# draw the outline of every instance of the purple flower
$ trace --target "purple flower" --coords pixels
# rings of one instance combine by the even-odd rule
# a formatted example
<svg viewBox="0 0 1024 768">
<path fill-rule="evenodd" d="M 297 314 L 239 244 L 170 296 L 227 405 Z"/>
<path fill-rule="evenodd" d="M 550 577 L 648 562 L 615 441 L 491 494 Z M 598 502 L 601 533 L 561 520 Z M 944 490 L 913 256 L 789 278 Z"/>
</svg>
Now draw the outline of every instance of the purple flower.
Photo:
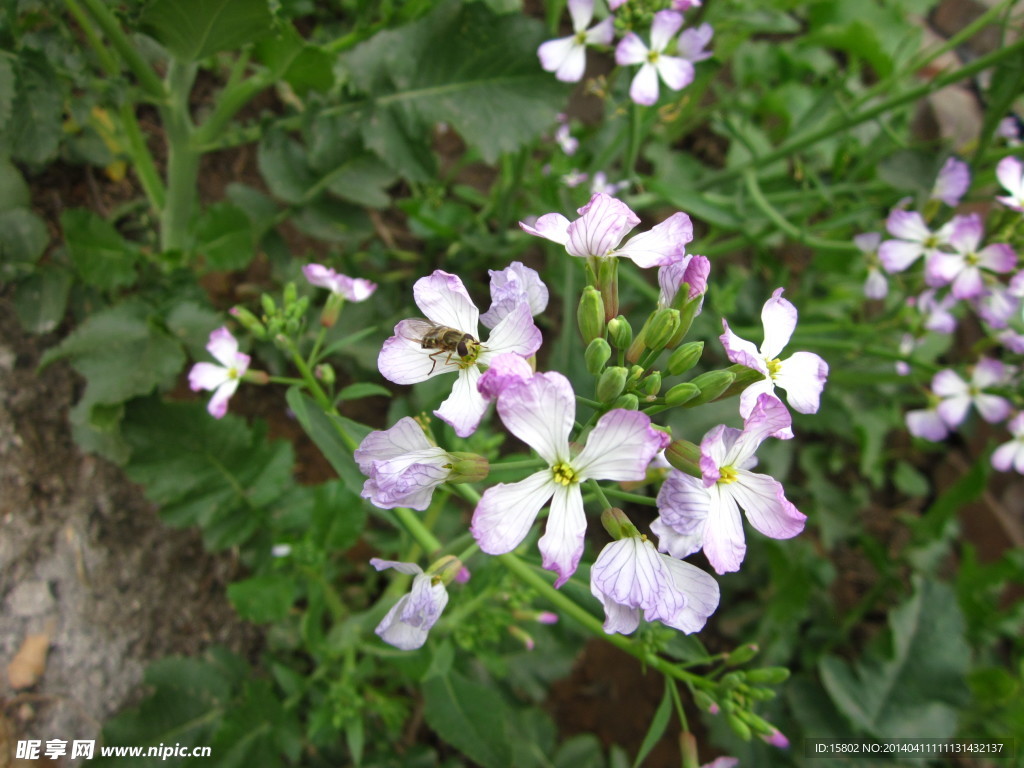
<svg viewBox="0 0 1024 768">
<path fill-rule="evenodd" d="M 630 184 L 629 180 L 624 180 L 617 182 L 609 182 L 607 175 L 603 171 L 599 171 L 594 174 L 591 184 L 590 190 L 592 195 L 597 194 L 603 194 L 613 196 L 628 188 Z"/>
<path fill-rule="evenodd" d="M 555 141 L 561 148 L 564 153 L 569 156 L 574 155 L 579 146 L 579 141 L 571 135 L 571 130 L 568 120 L 565 115 L 560 114 L 558 126 L 555 131 L 554 137 Z"/>
<path fill-rule="evenodd" d="M 1008 273 L 1016 267 L 1017 255 L 1009 245 L 997 243 L 979 249 L 984 233 L 981 218 L 976 213 L 964 216 L 956 216 L 952 221 L 953 228 L 948 245 L 953 249 L 953 253 L 938 252 L 929 262 L 927 266 L 931 274 L 930 285 L 952 284 L 951 293 L 956 299 L 971 299 L 981 296 L 985 290 L 982 269 L 997 273 Z"/>
<path fill-rule="evenodd" d="M 677 293 L 683 283 L 690 285 L 686 300 L 693 300 L 706 294 L 708 277 L 710 272 L 710 261 L 706 256 L 687 254 L 677 256 L 670 262 L 660 267 L 658 271 L 659 292 L 658 307 L 675 307 L 678 298 Z"/>
<path fill-rule="evenodd" d="M 997 196 L 996 200 L 1014 210 L 1024 212 L 1024 164 L 1016 157 L 1009 156 L 1003 158 L 997 166 L 996 173 L 999 183 L 1009 192 L 1009 196 Z"/>
<path fill-rule="evenodd" d="M 537 271 L 517 261 L 500 271 L 489 270 L 492 303 L 488 311 L 480 316 L 480 321 L 486 328 L 493 328 L 520 303 L 525 303 L 529 306 L 531 315 L 536 316 L 546 309 L 549 299 L 549 291 Z"/>
<path fill-rule="evenodd" d="M 949 429 L 937 410 L 939 400 L 935 399 L 933 403 L 926 409 L 908 411 L 905 415 L 905 421 L 909 434 L 933 442 L 939 442 L 945 439 L 949 434 Z"/>
<path fill-rule="evenodd" d="M 622 66 L 640 64 L 640 68 L 634 77 L 630 89 L 630 98 L 636 103 L 646 106 L 653 105 L 659 98 L 659 78 L 672 90 L 680 90 L 692 82 L 695 75 L 693 64 L 685 58 L 665 55 L 665 51 L 684 22 L 682 15 L 666 9 L 655 14 L 650 33 L 651 43 L 650 49 L 635 32 L 629 32 L 616 47 L 616 63 Z"/>
<path fill-rule="evenodd" d="M 417 318 L 400 321 L 395 328 L 395 334 L 385 342 L 378 358 L 378 367 L 384 377 L 397 384 L 414 384 L 442 374 L 457 373 L 457 378 L 450 395 L 434 413 L 453 428 L 458 436 L 465 437 L 473 433 L 484 415 L 488 403 L 476 388 L 480 373 L 479 365 L 487 365 L 494 356 L 506 352 L 529 356 L 535 353 L 541 344 L 541 334 L 533 322 L 529 305 L 521 302 L 493 327 L 489 339 L 478 342 L 478 311 L 459 277 L 437 269 L 432 275 L 419 279 L 414 286 L 414 300 L 430 324 L 440 325 L 468 335 L 473 343 L 460 342 L 467 354 L 424 346 L 423 332 L 424 321 Z"/>
<path fill-rule="evenodd" d="M 829 372 L 828 364 L 819 355 L 808 352 L 797 352 L 784 361 L 779 359 L 779 355 L 790 339 L 797 322 L 797 311 L 793 304 L 782 297 L 783 288 L 777 288 L 764 306 L 761 315 L 764 331 L 764 339 L 759 350 L 754 344 L 735 335 L 723 318 L 724 333 L 719 337 L 731 361 L 758 371 L 765 375 L 765 379 L 748 386 L 740 396 L 740 413 L 745 419 L 750 415 L 761 395 L 766 394 L 776 398 L 774 387 L 778 386 L 786 391 L 789 404 L 800 413 L 816 413 L 819 407 L 821 394 Z"/>
<path fill-rule="evenodd" d="M 720 597 L 718 584 L 710 575 L 692 565 L 659 553 L 646 536 L 625 536 L 605 546 L 591 568 L 591 593 L 603 603 L 606 617 L 603 628 L 609 634 L 630 634 L 638 628 L 641 610 L 646 621 L 660 621 L 687 634 L 699 631 L 718 606 Z"/>
<path fill-rule="evenodd" d="M 1020 297 L 1014 289 L 1012 280 L 1009 286 L 987 281 L 983 292 L 978 296 L 970 300 L 973 309 L 985 324 L 994 329 L 1006 328 L 1010 320 L 1020 310 Z"/>
<path fill-rule="evenodd" d="M 537 49 L 542 68 L 546 71 L 554 72 L 557 79 L 567 82 L 576 82 L 583 78 L 586 64 L 586 45 L 609 45 L 614 37 L 614 19 L 610 17 L 587 30 L 593 16 L 594 0 L 569 0 L 568 5 L 573 27 L 573 35 L 545 42 Z"/>
<path fill-rule="evenodd" d="M 738 570 L 746 551 L 740 508 L 755 529 L 771 539 L 791 539 L 801 532 L 807 519 L 787 498 L 780 482 L 772 477 L 750 471 L 756 462 L 755 453 L 767 437 L 790 428 L 791 418 L 784 405 L 769 394 L 762 394 L 742 430 L 719 425 L 710 431 L 700 442 L 700 470 L 708 498 L 706 503 L 692 482 L 682 479 L 682 473 L 669 475 L 665 483 L 675 483 L 658 496 L 658 510 L 663 526 L 667 525 L 688 540 L 675 543 L 682 551 L 699 545 L 718 574 Z"/>
<path fill-rule="evenodd" d="M 361 278 L 352 278 L 319 264 L 308 264 L 303 267 L 303 273 L 309 283 L 315 286 L 327 289 L 336 294 L 350 301 L 359 302 L 366 300 L 374 293 L 377 287 L 375 283 Z"/>
<path fill-rule="evenodd" d="M 449 479 L 452 473 L 454 458 L 443 449 L 433 444 L 416 421 L 409 417 L 404 417 L 388 430 L 370 432 L 363 440 L 353 455 L 362 473 L 367 476 L 361 495 L 379 508 L 390 509 L 401 506 L 424 511 L 429 505 L 434 489 Z"/>
<path fill-rule="evenodd" d="M 488 400 L 495 400 L 508 386 L 533 377 L 534 371 L 529 362 L 519 355 L 511 353 L 505 353 L 492 358 L 490 366 L 481 376 L 477 385 L 480 392 Z"/>
<path fill-rule="evenodd" d="M 929 198 L 940 200 L 950 207 L 956 207 L 970 186 L 970 170 L 967 164 L 951 156 L 946 161 L 938 174 Z"/>
<path fill-rule="evenodd" d="M 211 332 L 206 348 L 221 365 L 204 362 L 196 363 L 189 372 L 189 383 L 192 391 L 210 390 L 214 392 L 207 406 L 208 412 L 217 419 L 222 418 L 226 413 L 229 399 L 237 389 L 240 381 L 248 369 L 251 360 L 250 356 L 239 352 L 238 342 L 224 326 Z"/>
<path fill-rule="evenodd" d="M 938 298 L 938 291 L 934 289 L 925 290 L 917 299 L 916 304 L 919 312 L 924 316 L 924 327 L 931 331 L 942 334 L 952 334 L 956 327 L 957 321 L 951 310 L 958 304 L 958 300 L 950 293 L 946 293 L 942 298 Z"/>
<path fill-rule="evenodd" d="M 1003 397 L 984 392 L 984 388 L 1003 385 L 1008 382 L 1010 371 L 1003 363 L 995 359 L 982 357 L 974 367 L 970 382 L 965 382 L 953 369 L 945 369 L 935 374 L 932 381 L 932 390 L 941 400 L 937 407 L 938 414 L 951 430 L 955 429 L 964 421 L 971 406 L 975 407 L 983 419 L 990 423 L 996 423 L 1006 419 L 1011 410 L 1011 403 Z"/>
<path fill-rule="evenodd" d="M 448 601 L 447 589 L 440 578 L 427 574 L 416 564 L 372 558 L 369 563 L 379 571 L 390 568 L 414 577 L 410 592 L 400 598 L 384 617 L 375 631 L 385 642 L 401 650 L 416 650 L 425 643 L 429 631 L 440 617 Z"/>
<path fill-rule="evenodd" d="M 516 483 L 501 483 L 486 490 L 473 515 L 471 530 L 482 550 L 490 554 L 502 554 L 512 551 L 523 541 L 541 509 L 551 501 L 546 530 L 539 542 L 544 567 L 557 573 L 556 586 L 561 586 L 575 571 L 583 551 L 586 521 L 580 484 L 587 479 L 635 481 L 644 479 L 647 466 L 655 454 L 666 446 L 669 440 L 666 434 L 653 428 L 649 417 L 638 412 L 616 409 L 603 415 L 590 433 L 582 450 L 574 456 L 568 441 L 575 417 L 575 396 L 569 381 L 559 373 L 549 371 L 518 382 L 509 382 L 497 398 L 498 414 L 507 429 L 537 452 L 549 466 Z"/>
<path fill-rule="evenodd" d="M 1008 422 L 1007 426 L 1012 436 L 1011 440 L 997 447 L 993 453 L 991 459 L 992 466 L 1001 472 L 1007 472 L 1012 469 L 1019 473 L 1024 475 L 1024 411 L 1016 415 Z"/>
<path fill-rule="evenodd" d="M 533 225 L 520 222 L 521 228 L 528 233 L 563 245 L 568 253 L 575 257 L 591 259 L 596 258 L 621 257 L 629 258 L 642 269 L 667 264 L 685 254 L 685 245 L 693 239 L 692 223 L 686 213 L 678 212 L 648 231 L 632 237 L 624 246 L 620 247 L 622 240 L 641 220 L 624 202 L 608 195 L 599 193 L 593 196 L 586 206 L 579 209 L 580 218 L 571 222 L 560 213 L 550 213 L 539 217 Z"/>
<path fill-rule="evenodd" d="M 713 36 L 713 29 L 710 24 L 704 23 L 698 27 L 685 30 L 680 34 L 677 44 L 677 53 L 681 58 L 694 63 L 710 58 L 712 52 L 705 50 Z M 677 7 L 672 10 L 682 10 Z"/>
<path fill-rule="evenodd" d="M 877 300 L 884 299 L 888 292 L 888 283 L 886 277 L 879 268 L 877 252 L 881 241 L 881 233 L 873 232 L 858 234 L 853 238 L 855 246 L 864 254 L 867 261 L 868 274 L 863 289 L 866 298 Z"/>
<path fill-rule="evenodd" d="M 884 268 L 891 273 L 902 272 L 912 265 L 922 254 L 929 262 L 942 246 L 946 246 L 953 227 L 949 223 L 933 233 L 927 226 L 919 213 L 896 209 L 891 212 L 886 223 L 887 231 L 897 239 L 885 240 L 879 247 L 879 257 Z"/>
</svg>

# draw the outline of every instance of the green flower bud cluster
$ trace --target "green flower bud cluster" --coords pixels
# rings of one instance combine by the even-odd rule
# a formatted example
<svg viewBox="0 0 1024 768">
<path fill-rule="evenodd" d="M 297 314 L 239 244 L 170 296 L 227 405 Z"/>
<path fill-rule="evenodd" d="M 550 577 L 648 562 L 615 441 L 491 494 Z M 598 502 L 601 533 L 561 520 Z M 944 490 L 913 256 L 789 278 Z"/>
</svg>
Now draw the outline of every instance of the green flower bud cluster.
<svg viewBox="0 0 1024 768">
<path fill-rule="evenodd" d="M 245 327 L 253 332 L 256 337 L 261 339 L 283 337 L 294 338 L 299 334 L 305 325 L 305 316 L 310 304 L 308 297 L 298 297 L 295 283 L 288 283 L 284 288 L 281 307 L 279 306 L 269 294 L 261 294 L 261 301 L 263 316 L 259 322 L 250 313 L 246 313 L 256 325 L 259 332 L 253 331 L 240 315 L 246 311 L 239 309 L 236 315 Z"/>
<path fill-rule="evenodd" d="M 706 711 L 721 711 L 730 727 L 741 739 L 748 740 L 755 736 L 766 738 L 779 734 L 776 727 L 752 711 L 757 703 L 775 698 L 777 692 L 762 686 L 783 683 L 789 676 L 789 670 L 783 667 L 766 667 L 752 670 L 734 670 L 727 673 L 718 680 L 717 689 L 712 692 L 702 691 L 695 698 L 696 704 Z M 726 658 L 725 663 L 730 666 L 747 663 L 760 651 L 756 645 L 746 644 L 732 651 Z"/>
</svg>

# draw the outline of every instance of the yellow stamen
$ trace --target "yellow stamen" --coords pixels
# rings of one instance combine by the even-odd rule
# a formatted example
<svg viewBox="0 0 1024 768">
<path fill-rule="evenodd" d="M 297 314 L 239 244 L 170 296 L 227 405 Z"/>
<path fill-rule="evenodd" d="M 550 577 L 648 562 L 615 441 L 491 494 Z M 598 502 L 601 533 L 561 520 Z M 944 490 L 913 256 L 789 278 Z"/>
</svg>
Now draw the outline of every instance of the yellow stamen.
<svg viewBox="0 0 1024 768">
<path fill-rule="evenodd" d="M 556 483 L 566 486 L 579 482 L 579 478 L 572 466 L 565 462 L 560 462 L 551 467 L 553 478 Z"/>
<path fill-rule="evenodd" d="M 723 484 L 729 484 L 735 482 L 738 478 L 738 472 L 734 467 L 730 466 L 720 467 L 719 472 L 720 476 L 716 483 Z"/>
</svg>

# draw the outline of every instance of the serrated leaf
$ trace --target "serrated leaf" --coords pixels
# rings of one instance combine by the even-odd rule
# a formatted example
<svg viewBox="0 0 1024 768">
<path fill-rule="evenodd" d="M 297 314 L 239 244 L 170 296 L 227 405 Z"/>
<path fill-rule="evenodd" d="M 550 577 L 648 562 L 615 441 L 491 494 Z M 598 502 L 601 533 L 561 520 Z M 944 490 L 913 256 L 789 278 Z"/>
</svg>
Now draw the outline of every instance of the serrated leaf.
<svg viewBox="0 0 1024 768">
<path fill-rule="evenodd" d="M 345 551 L 355 544 L 364 529 L 367 518 L 366 508 L 361 498 L 346 488 L 341 480 L 322 484 L 315 490 L 311 524 L 309 525 L 308 538 L 327 551 Z"/>
<path fill-rule="evenodd" d="M 143 28 L 167 48 L 169 52 L 179 60 L 188 62 L 201 60 L 219 51 L 236 49 L 270 32 L 272 23 L 267 0 L 155 0 L 143 13 L 140 21 Z"/>
<path fill-rule="evenodd" d="M 243 210 L 228 202 L 219 202 L 208 207 L 201 215 L 196 225 L 197 251 L 204 256 L 210 269 L 219 270 L 235 270 L 244 269 L 254 258 L 254 235 L 250 219 Z"/>
<path fill-rule="evenodd" d="M 277 573 L 268 573 L 230 584 L 227 590 L 228 597 L 234 607 L 243 618 L 254 623 L 265 623 L 283 620 L 287 616 L 296 596 L 296 585 L 291 577 Z"/>
<path fill-rule="evenodd" d="M 105 290 L 111 290 L 129 285 L 135 281 L 135 263 L 137 256 L 137 247 L 124 239 L 112 224 L 88 209 L 69 209 L 61 213 L 60 221 L 67 249 L 75 269 L 86 284 Z"/>
<path fill-rule="evenodd" d="M 825 656 L 818 665 L 824 687 L 839 710 L 864 734 L 879 738 L 911 738 L 927 732 L 931 738 L 950 738 L 956 733 L 958 708 L 966 703 L 968 695 L 965 679 L 970 663 L 970 650 L 964 638 L 964 621 L 952 590 L 942 583 L 917 578 L 913 597 L 889 614 L 891 646 L 887 648 L 877 646 L 866 651 L 860 660 L 852 665 L 835 656 Z"/>
<path fill-rule="evenodd" d="M 436 123 L 447 123 L 488 162 L 494 162 L 500 154 L 518 149 L 549 128 L 567 96 L 566 87 L 539 68 L 535 50 L 548 37 L 542 22 L 523 16 L 499 16 L 481 3 L 444 2 L 417 22 L 381 33 L 354 49 L 345 59 L 354 85 L 369 96 L 372 106 L 364 116 L 364 142 L 404 176 L 419 178 L 426 169 L 410 147 L 424 147 Z"/>
<path fill-rule="evenodd" d="M 314 185 L 316 178 L 309 170 L 306 163 L 305 153 L 301 145 L 281 130 L 271 130 L 265 133 L 258 147 L 257 162 L 260 172 L 274 196 L 287 203 L 297 204 L 303 201 L 307 193 Z"/>
<path fill-rule="evenodd" d="M 509 768 L 512 764 L 512 748 L 506 726 L 512 714 L 504 700 L 496 690 L 465 678 L 455 671 L 446 676 L 436 676 L 426 679 L 422 688 L 425 701 L 425 715 L 428 725 L 445 741 L 485 768 Z"/>
</svg>

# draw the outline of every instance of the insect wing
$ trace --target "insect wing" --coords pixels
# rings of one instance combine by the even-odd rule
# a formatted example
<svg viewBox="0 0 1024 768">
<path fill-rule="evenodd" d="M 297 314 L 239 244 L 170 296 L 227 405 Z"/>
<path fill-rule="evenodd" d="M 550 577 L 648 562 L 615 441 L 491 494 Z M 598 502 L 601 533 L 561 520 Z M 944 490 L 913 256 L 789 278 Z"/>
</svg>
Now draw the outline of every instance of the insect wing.
<svg viewBox="0 0 1024 768">
<path fill-rule="evenodd" d="M 421 345 L 425 338 L 429 338 L 436 335 L 439 329 L 443 329 L 443 326 L 423 318 L 409 318 L 400 322 L 396 327 L 396 333 L 403 338 Z"/>
</svg>

